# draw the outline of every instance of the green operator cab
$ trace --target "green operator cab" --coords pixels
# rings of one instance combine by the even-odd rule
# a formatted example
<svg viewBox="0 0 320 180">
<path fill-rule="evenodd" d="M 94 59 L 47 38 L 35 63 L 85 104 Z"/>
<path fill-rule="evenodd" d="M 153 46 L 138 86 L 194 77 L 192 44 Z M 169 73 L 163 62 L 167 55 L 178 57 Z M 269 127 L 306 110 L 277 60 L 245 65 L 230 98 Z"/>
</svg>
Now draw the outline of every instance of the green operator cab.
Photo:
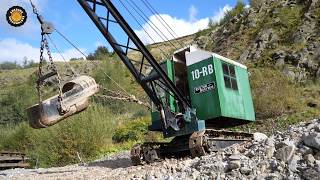
<svg viewBox="0 0 320 180">
<path fill-rule="evenodd" d="M 189 100 L 190 100 L 198 118 L 205 121 L 205 128 L 226 128 L 248 123 L 255 121 L 255 115 L 250 87 L 247 67 L 239 63 L 221 56 L 217 54 L 201 50 L 200 50 L 192 46 L 190 47 L 176 51 L 173 56 L 172 60 L 166 60 L 160 64 L 170 78 Z M 169 92 L 162 90 L 162 100 L 167 101 L 170 105 L 171 111 L 175 112 L 179 112 L 179 104 L 176 104 L 174 98 Z M 152 124 L 149 130 L 158 131 L 162 131 L 161 125 L 160 114 L 155 109 L 152 113 Z"/>
</svg>

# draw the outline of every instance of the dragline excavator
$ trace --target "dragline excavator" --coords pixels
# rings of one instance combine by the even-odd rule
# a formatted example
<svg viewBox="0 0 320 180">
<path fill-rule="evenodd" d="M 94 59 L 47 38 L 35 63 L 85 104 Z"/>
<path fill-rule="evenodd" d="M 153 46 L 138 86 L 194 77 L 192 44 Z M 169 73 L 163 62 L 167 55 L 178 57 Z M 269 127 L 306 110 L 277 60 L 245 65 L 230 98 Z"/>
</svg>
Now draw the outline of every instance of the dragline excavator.
<svg viewBox="0 0 320 180">
<path fill-rule="evenodd" d="M 247 141 L 252 139 L 252 133 L 236 132 L 222 130 L 222 128 L 227 128 L 256 121 L 255 117 L 248 75 L 247 67 L 237 62 L 214 53 L 205 51 L 193 46 L 188 46 L 177 49 L 171 57 L 162 61 L 159 63 L 149 51 L 120 13 L 112 0 L 77 0 L 81 6 L 122 61 L 149 97 L 152 105 L 151 115 L 153 124 L 149 127 L 150 131 L 155 131 L 162 132 L 165 138 L 172 138 L 171 142 L 153 142 L 134 145 L 131 151 L 131 159 L 134 164 L 150 163 L 167 156 L 173 156 L 185 153 L 190 153 L 193 157 L 197 156 L 201 156 L 212 151 L 216 151 L 241 142 Z M 119 31 L 113 32 L 111 30 L 113 25 L 117 25 L 127 38 L 124 44 L 117 41 Z M 63 115 L 68 113 L 63 111 L 64 103 L 57 96 L 55 102 L 60 102 L 58 115 Z M 139 53 L 141 58 L 137 66 L 137 60 L 131 60 L 129 53 L 132 52 Z M 93 91 L 97 92 L 94 80 L 84 76 L 84 81 L 89 80 L 87 84 L 95 86 Z M 61 93 L 66 93 L 77 83 L 71 84 Z M 148 73 L 144 70 L 147 64 L 151 69 Z M 118 0 L 123 5 L 124 1 Z M 66 96 L 62 94 L 61 97 Z"/>
</svg>

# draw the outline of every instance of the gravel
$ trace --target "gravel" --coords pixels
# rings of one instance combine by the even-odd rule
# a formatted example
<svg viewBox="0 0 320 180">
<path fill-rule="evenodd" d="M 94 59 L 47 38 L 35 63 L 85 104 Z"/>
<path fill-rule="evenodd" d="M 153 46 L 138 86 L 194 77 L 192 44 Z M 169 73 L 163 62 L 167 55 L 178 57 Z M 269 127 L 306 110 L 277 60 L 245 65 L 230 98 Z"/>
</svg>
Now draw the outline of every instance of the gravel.
<svg viewBox="0 0 320 180">
<path fill-rule="evenodd" d="M 206 180 L 217 179 L 254 179 L 258 180 L 263 179 L 295 179 L 320 180 L 320 152 L 316 142 L 320 134 L 319 130 L 320 120 L 312 120 L 314 121 L 301 123 L 295 126 L 291 126 L 287 131 L 281 132 L 277 132 L 269 138 L 260 133 L 255 140 L 230 147 L 220 152 L 216 152 L 209 155 L 198 158 L 168 159 L 148 165 L 140 166 L 132 166 L 129 156 L 129 152 L 123 152 L 88 164 L 44 169 L 33 169 L 29 170 L 23 169 L 19 169 L 0 171 L 0 179 L 101 179 L 127 179 L 138 180 L 142 179 L 151 180 L 159 179 L 163 180 L 188 179 Z"/>
</svg>

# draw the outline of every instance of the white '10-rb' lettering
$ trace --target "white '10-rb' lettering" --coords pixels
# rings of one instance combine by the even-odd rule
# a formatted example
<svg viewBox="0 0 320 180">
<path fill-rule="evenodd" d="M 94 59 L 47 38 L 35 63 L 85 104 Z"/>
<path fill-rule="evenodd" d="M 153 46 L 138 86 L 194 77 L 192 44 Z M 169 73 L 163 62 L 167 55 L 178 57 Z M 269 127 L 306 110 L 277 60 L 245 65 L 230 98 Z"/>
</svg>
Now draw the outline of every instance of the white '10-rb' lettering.
<svg viewBox="0 0 320 180">
<path fill-rule="evenodd" d="M 197 69 L 191 72 L 192 74 L 193 81 L 194 80 L 196 80 L 200 78 L 201 77 L 203 77 L 213 74 L 214 71 L 213 66 L 212 64 L 207 65 L 209 66 L 205 66 L 199 69 Z"/>
</svg>

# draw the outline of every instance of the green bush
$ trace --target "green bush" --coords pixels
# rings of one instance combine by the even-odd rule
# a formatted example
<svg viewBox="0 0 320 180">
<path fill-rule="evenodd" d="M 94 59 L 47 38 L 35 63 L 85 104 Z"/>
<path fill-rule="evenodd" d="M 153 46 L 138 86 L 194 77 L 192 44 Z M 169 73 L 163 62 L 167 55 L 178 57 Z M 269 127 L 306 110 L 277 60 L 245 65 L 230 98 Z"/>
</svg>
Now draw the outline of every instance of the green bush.
<svg viewBox="0 0 320 180">
<path fill-rule="evenodd" d="M 129 71 L 118 57 L 114 57 L 105 56 L 104 59 L 95 70 L 93 74 L 93 76 L 98 83 L 109 90 L 118 90 L 123 91 L 116 85 L 118 84 L 128 92 L 132 94 L 142 94 L 143 91 L 137 83 Z M 108 77 L 110 77 L 115 81 L 113 81 Z M 117 84 L 114 83 L 116 82 Z"/>
<path fill-rule="evenodd" d="M 109 52 L 108 48 L 107 48 L 104 46 L 98 46 L 94 53 L 90 53 L 87 57 L 87 60 L 103 60 L 105 56 L 110 56 L 113 54 Z"/>
<path fill-rule="evenodd" d="M 301 19 L 302 13 L 302 7 L 300 6 L 296 6 L 294 7 L 285 7 L 278 9 L 278 13 L 276 13 L 274 18 L 270 20 L 272 21 L 276 18 L 277 18 L 281 19 L 275 24 L 273 24 L 273 27 L 276 27 L 280 32 L 280 33 L 284 39 L 291 33 L 297 32 L 296 31 L 301 23 L 302 17 Z"/>
<path fill-rule="evenodd" d="M 118 127 L 112 137 L 112 140 L 117 143 L 121 143 L 131 141 L 140 141 L 144 140 L 145 136 L 148 132 L 148 126 L 150 122 L 150 119 L 148 118 L 139 118 L 141 119 L 131 121 L 124 124 Z"/>
<path fill-rule="evenodd" d="M 0 150 L 22 151 L 26 152 L 34 166 L 37 163 L 39 167 L 61 166 L 73 163 L 78 163 L 79 161 L 77 154 L 81 156 L 84 161 L 88 161 L 100 155 L 101 152 L 111 146 L 112 147 L 111 136 L 114 131 L 114 127 L 124 119 L 125 117 L 117 115 L 112 114 L 107 108 L 93 104 L 89 109 L 62 122 L 49 128 L 37 130 L 30 128 L 28 124 L 25 122 L 13 127 L 1 127 L 0 132 Z"/>
<path fill-rule="evenodd" d="M 36 86 L 32 84 L 33 81 L 31 77 L 28 81 L 23 84 L 15 84 L 11 86 L 6 86 L 5 91 L 1 93 L 0 100 L 0 124 L 5 124 L 3 123 L 10 124 L 16 124 L 21 122 L 25 120 L 26 118 L 26 114 L 25 109 L 38 101 L 35 87 Z"/>
</svg>

